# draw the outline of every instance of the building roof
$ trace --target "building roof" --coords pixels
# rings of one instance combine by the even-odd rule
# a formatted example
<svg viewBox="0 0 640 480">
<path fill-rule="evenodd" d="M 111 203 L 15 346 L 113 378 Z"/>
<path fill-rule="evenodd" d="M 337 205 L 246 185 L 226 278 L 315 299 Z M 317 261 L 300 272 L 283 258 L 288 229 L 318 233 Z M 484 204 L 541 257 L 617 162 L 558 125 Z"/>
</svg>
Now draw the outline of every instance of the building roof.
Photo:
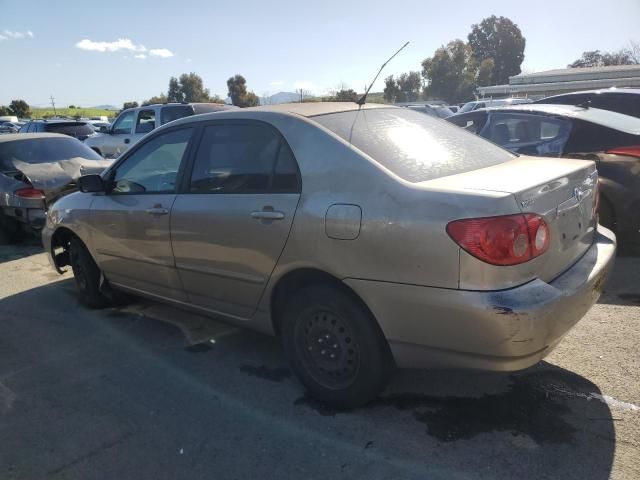
<svg viewBox="0 0 640 480">
<path fill-rule="evenodd" d="M 611 111 L 594 108 L 586 108 L 569 105 L 543 104 L 519 104 L 505 107 L 496 107 L 485 109 L 488 111 L 501 111 L 543 114 L 566 117 L 575 118 L 634 135 L 640 135 L 640 118 L 630 116 Z"/>
<path fill-rule="evenodd" d="M 640 65 L 623 65 L 619 66 L 595 67 L 573 68 L 557 69 L 539 72 L 515 75 L 509 78 L 509 85 L 529 84 L 581 80 L 595 80 L 619 78 L 640 77 Z"/>
</svg>

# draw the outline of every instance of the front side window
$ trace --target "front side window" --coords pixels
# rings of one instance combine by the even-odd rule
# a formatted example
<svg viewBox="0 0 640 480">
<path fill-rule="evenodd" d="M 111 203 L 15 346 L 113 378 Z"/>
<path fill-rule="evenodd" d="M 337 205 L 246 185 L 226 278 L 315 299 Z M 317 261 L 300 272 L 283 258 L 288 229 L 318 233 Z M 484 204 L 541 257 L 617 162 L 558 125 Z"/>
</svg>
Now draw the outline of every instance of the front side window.
<svg viewBox="0 0 640 480">
<path fill-rule="evenodd" d="M 489 115 L 489 120 L 480 133 L 480 135 L 502 146 L 518 153 L 542 156 L 561 156 L 571 131 L 571 121 L 567 119 L 537 115 L 509 113 L 494 113 Z"/>
<path fill-rule="evenodd" d="M 254 193 L 279 192 L 294 192 L 298 190 L 297 164 L 287 144 L 272 129 L 262 125 L 213 125 L 205 128 L 201 143 L 197 152 L 191 178 L 190 193 Z"/>
<path fill-rule="evenodd" d="M 135 134 L 145 134 L 150 132 L 155 129 L 155 111 L 152 109 L 148 110 L 141 110 L 139 113 L 136 125 Z"/>
<path fill-rule="evenodd" d="M 132 111 L 130 112 L 126 112 L 119 116 L 113 125 L 112 134 L 130 134 L 133 126 L 134 118 L 134 112 Z"/>
<path fill-rule="evenodd" d="M 192 127 L 168 132 L 153 138 L 138 148 L 120 164 L 117 168 L 112 191 L 116 193 L 174 193 L 176 189 L 176 183 L 178 172 L 192 134 Z"/>
</svg>

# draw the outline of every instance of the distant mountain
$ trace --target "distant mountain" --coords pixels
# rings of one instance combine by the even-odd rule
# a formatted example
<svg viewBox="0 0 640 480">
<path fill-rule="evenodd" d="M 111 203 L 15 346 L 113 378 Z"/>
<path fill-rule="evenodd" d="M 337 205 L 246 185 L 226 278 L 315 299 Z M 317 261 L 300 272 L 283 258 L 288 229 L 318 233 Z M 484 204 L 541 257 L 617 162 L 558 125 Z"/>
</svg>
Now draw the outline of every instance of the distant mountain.
<svg viewBox="0 0 640 480">
<path fill-rule="evenodd" d="M 120 110 L 120 107 L 119 107 L 112 105 L 96 105 L 98 106 L 90 107 L 91 108 L 105 110 Z"/>
<path fill-rule="evenodd" d="M 267 97 L 260 97 L 260 101 L 261 105 L 278 104 L 287 103 L 298 102 L 300 98 L 299 94 L 294 92 L 278 92 L 278 93 L 271 95 Z M 314 96 L 308 95 L 304 98 L 311 98 Z"/>
</svg>

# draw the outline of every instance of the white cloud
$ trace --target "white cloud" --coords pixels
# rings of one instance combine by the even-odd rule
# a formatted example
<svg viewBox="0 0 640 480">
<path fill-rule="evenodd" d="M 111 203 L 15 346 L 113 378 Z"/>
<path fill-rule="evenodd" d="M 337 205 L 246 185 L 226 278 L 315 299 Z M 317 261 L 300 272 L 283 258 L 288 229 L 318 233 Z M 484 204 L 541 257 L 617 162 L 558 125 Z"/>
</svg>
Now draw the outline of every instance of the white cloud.
<svg viewBox="0 0 640 480">
<path fill-rule="evenodd" d="M 280 86 L 284 85 L 284 82 L 279 80 L 275 81 L 270 82 L 270 85 L 273 86 Z"/>
<path fill-rule="evenodd" d="M 145 52 L 147 48 L 142 45 L 136 45 L 129 39 L 121 38 L 113 42 L 97 41 L 93 41 L 88 39 L 84 39 L 76 43 L 76 47 L 83 50 L 102 52 L 115 52 L 121 50 L 126 50 L 136 52 Z"/>
<path fill-rule="evenodd" d="M 143 53 L 138 54 L 134 55 L 134 58 L 139 59 L 145 59 L 148 57 Z"/>
<path fill-rule="evenodd" d="M 17 39 L 34 38 L 33 32 L 29 30 L 23 32 L 7 30 L 5 28 L 0 36 L 0 40 L 11 39 Z"/>
<path fill-rule="evenodd" d="M 191 63 L 192 61 L 192 59 L 191 58 L 187 58 L 185 61 L 187 62 L 185 63 Z"/>
<path fill-rule="evenodd" d="M 165 58 L 173 57 L 174 53 L 168 49 L 164 48 L 160 48 L 158 49 L 150 49 L 149 52 L 150 56 Z"/>
</svg>

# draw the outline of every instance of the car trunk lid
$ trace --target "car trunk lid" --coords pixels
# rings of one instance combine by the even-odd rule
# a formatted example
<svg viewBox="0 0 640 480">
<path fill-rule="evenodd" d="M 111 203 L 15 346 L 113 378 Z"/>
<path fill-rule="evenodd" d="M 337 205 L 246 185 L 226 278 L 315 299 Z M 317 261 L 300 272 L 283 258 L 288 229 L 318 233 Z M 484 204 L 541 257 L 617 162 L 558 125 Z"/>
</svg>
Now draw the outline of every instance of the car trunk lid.
<svg viewBox="0 0 640 480">
<path fill-rule="evenodd" d="M 550 282 L 581 257 L 593 242 L 596 228 L 595 204 L 597 192 L 597 173 L 594 162 L 570 159 L 554 159 L 522 156 L 512 161 L 474 171 L 426 182 L 430 185 L 452 189 L 501 192 L 512 194 L 520 212 L 537 214 L 543 217 L 549 228 L 551 239 L 548 250 L 539 257 L 525 263 L 506 267 L 485 264 L 476 258 L 461 256 L 460 285 L 472 288 L 507 288 L 537 278 Z"/>
</svg>

